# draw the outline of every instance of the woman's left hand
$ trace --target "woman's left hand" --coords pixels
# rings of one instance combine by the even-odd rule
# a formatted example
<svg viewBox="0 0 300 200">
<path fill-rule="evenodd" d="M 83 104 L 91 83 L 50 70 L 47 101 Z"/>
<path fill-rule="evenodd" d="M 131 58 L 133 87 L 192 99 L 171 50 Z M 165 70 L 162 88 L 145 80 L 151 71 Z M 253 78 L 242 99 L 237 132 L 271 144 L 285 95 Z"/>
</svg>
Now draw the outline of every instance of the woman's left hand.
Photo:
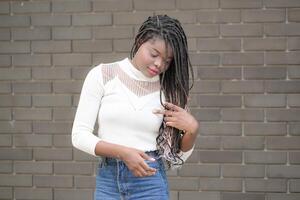
<svg viewBox="0 0 300 200">
<path fill-rule="evenodd" d="M 153 113 L 158 114 L 163 114 L 164 116 L 164 122 L 165 120 L 167 126 L 170 126 L 186 132 L 192 133 L 196 133 L 198 129 L 198 123 L 196 119 L 188 112 L 184 109 L 171 103 L 167 102 L 165 104 L 165 108 L 167 109 L 161 110 L 154 110 Z"/>
</svg>

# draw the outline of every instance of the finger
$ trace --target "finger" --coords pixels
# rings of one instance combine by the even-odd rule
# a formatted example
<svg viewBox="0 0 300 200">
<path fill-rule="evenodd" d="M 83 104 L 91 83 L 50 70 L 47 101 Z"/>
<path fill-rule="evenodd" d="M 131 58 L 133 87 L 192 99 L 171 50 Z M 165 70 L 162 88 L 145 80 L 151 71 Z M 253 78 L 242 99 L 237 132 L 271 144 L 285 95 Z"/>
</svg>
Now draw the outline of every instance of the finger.
<svg viewBox="0 0 300 200">
<path fill-rule="evenodd" d="M 158 109 L 154 109 L 151 111 L 155 114 L 163 114 L 164 115 L 165 114 L 165 110 Z"/>
<path fill-rule="evenodd" d="M 165 102 L 165 105 L 169 110 L 180 111 L 182 108 L 171 103 L 167 102 Z"/>
<path fill-rule="evenodd" d="M 145 153 L 144 152 L 140 152 L 142 153 L 140 154 L 142 158 L 146 159 L 144 160 L 152 161 L 152 162 L 156 160 Z M 145 164 L 146 164 L 146 163 L 145 162 Z"/>
</svg>

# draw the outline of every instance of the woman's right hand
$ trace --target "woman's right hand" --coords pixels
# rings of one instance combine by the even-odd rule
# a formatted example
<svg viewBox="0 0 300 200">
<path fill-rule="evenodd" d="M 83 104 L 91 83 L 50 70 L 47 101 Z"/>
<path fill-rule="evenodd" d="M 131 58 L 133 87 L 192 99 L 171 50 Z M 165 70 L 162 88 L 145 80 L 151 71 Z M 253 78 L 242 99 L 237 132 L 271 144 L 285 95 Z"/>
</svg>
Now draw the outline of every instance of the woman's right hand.
<svg viewBox="0 0 300 200">
<path fill-rule="evenodd" d="M 121 155 L 120 157 L 123 162 L 125 163 L 128 168 L 134 175 L 134 176 L 139 177 L 151 176 L 155 174 L 156 173 L 156 169 L 148 166 L 148 164 L 144 161 L 146 160 L 154 162 L 156 160 L 155 159 L 151 157 L 144 152 L 136 149 L 130 148 L 124 148 L 124 150 Z"/>
</svg>

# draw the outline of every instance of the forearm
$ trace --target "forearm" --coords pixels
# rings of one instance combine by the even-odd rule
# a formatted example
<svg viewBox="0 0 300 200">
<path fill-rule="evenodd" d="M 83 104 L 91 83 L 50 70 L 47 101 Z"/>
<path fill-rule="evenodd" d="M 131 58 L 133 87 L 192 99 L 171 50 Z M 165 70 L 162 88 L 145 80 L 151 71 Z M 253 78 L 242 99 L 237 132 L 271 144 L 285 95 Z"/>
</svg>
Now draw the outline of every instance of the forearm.
<svg viewBox="0 0 300 200">
<path fill-rule="evenodd" d="M 190 130 L 186 130 L 182 138 L 181 145 L 181 150 L 184 152 L 188 151 L 193 148 L 194 145 L 197 138 L 198 130 L 198 126 L 199 128 L 198 122 L 195 126 L 195 128 Z"/>
<path fill-rule="evenodd" d="M 115 158 L 120 159 L 122 160 L 125 154 L 129 148 L 121 145 L 109 143 L 104 141 L 99 141 L 96 145 L 95 150 L 95 154 L 99 156 L 111 157 Z"/>
</svg>

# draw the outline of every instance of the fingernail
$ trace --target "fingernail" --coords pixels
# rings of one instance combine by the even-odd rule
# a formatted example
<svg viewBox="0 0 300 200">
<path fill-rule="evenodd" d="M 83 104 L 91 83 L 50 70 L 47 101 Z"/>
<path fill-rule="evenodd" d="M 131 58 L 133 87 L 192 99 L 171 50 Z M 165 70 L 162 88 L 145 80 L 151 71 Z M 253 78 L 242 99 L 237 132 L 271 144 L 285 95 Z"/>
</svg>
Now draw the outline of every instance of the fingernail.
<svg viewBox="0 0 300 200">
<path fill-rule="evenodd" d="M 150 159 L 149 157 L 149 161 L 155 161 L 155 159 L 151 157 Z"/>
</svg>

